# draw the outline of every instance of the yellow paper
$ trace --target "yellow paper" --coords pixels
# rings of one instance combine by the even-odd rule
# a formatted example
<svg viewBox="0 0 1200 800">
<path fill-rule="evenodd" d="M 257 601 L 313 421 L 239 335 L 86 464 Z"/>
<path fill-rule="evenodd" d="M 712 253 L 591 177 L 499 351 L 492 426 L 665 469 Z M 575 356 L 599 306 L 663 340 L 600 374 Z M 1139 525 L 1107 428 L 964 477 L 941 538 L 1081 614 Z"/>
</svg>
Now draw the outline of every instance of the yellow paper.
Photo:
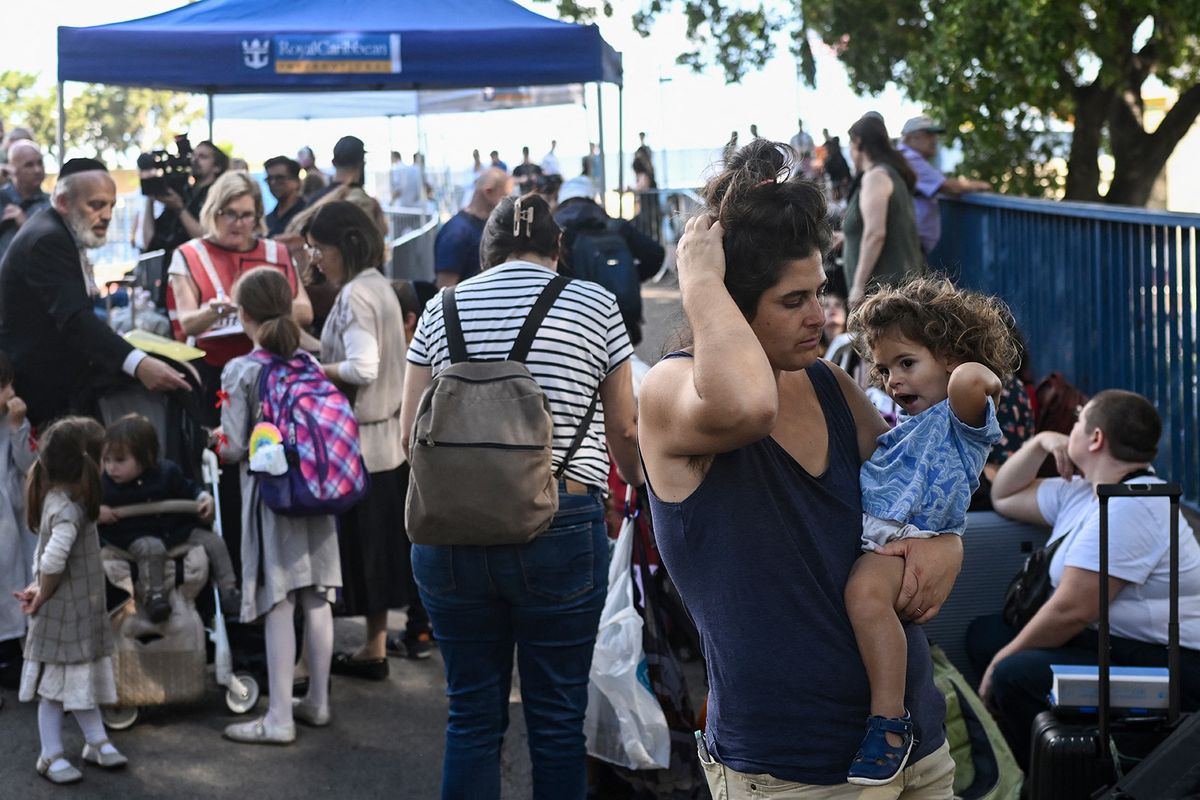
<svg viewBox="0 0 1200 800">
<path fill-rule="evenodd" d="M 180 362 L 185 362 L 195 360 L 204 356 L 205 351 L 186 344 L 139 329 L 135 329 L 124 335 L 125 340 L 135 347 L 147 353 L 164 356 Z"/>
</svg>

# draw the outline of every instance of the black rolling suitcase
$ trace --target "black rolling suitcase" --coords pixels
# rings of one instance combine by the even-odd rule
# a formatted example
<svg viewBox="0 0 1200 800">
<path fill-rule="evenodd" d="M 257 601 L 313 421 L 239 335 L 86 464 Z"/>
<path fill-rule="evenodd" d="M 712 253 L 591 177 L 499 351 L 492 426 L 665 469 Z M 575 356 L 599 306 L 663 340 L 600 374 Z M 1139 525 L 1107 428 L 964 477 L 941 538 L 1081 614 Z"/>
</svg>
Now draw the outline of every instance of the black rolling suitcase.
<svg viewBox="0 0 1200 800">
<path fill-rule="evenodd" d="M 1184 718 L 1167 739 L 1129 773 L 1120 779 L 1114 788 L 1104 795 L 1105 800 L 1194 800 L 1200 797 L 1200 714 L 1190 714 Z"/>
<path fill-rule="evenodd" d="M 1114 783 L 1123 767 L 1112 746 L 1114 728 L 1110 720 L 1109 696 L 1110 660 L 1109 646 L 1108 547 L 1108 502 L 1112 497 L 1168 497 L 1170 501 L 1170 600 L 1168 642 L 1169 691 L 1167 718 L 1122 721 L 1116 731 L 1122 755 L 1144 756 L 1168 736 L 1179 718 L 1181 685 L 1178 600 L 1179 594 L 1179 536 L 1178 525 L 1180 489 L 1178 484 L 1121 483 L 1097 486 L 1100 508 L 1099 545 L 1100 605 L 1098 663 L 1099 667 L 1099 690 L 1098 719 L 1065 719 L 1054 711 L 1043 712 L 1035 718 L 1027 787 L 1029 800 L 1086 800 Z"/>
</svg>

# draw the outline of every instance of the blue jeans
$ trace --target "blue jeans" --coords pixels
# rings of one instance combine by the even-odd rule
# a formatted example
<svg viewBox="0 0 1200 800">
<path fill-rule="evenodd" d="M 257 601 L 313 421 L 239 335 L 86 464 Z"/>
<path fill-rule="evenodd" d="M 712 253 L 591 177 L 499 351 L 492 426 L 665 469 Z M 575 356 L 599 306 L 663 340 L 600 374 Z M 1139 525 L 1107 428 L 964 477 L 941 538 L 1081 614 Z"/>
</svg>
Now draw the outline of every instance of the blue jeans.
<svg viewBox="0 0 1200 800">
<path fill-rule="evenodd" d="M 1037 714 L 1049 708 L 1048 697 L 1052 682 L 1051 664 L 1094 665 L 1098 663 L 1098 634 L 1095 630 L 1086 629 L 1061 647 L 1024 650 L 998 662 L 993 673 L 992 688 L 996 706 L 1003 710 L 997 721 L 1022 769 L 1028 769 L 1032 744 L 1032 724 Z M 976 670 L 981 676 L 996 653 L 1014 639 L 1018 631 L 1005 623 L 1001 614 L 977 617 L 969 626 L 966 637 L 968 655 Z M 1115 666 L 1167 666 L 1166 646 L 1110 636 L 1110 663 Z M 1181 648 L 1181 702 L 1184 712 L 1200 707 L 1200 651 Z"/>
<path fill-rule="evenodd" d="M 500 797 L 500 751 L 506 728 L 515 644 L 531 760 L 534 800 L 582 800 L 586 794 L 586 752 L 583 724 L 588 698 L 588 679 L 597 630 L 607 588 L 608 548 L 603 507 L 598 489 L 587 495 L 560 494 L 560 508 L 550 528 L 528 544 L 517 546 L 412 546 L 414 576 L 432 622 L 445 665 L 449 710 L 441 791 L 443 799 L 496 800 Z"/>
</svg>

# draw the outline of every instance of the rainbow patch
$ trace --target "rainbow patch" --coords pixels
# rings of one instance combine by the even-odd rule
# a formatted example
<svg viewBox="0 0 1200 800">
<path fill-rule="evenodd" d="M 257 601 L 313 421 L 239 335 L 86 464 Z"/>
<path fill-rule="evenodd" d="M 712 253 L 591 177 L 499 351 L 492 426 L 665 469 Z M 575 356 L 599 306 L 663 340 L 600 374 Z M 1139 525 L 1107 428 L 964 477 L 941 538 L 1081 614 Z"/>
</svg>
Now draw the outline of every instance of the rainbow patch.
<svg viewBox="0 0 1200 800">
<path fill-rule="evenodd" d="M 271 446 L 282 446 L 283 438 L 279 429 L 272 423 L 263 421 L 256 424 L 251 432 L 249 443 L 249 454 L 252 459 L 261 448 Z"/>
</svg>

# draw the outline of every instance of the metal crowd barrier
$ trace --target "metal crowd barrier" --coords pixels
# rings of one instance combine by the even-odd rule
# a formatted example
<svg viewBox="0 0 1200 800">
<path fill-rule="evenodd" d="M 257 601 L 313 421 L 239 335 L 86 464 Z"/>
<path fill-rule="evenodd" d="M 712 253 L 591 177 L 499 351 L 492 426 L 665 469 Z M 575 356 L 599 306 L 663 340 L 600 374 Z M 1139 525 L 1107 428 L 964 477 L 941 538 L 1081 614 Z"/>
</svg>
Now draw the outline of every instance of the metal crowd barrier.
<svg viewBox="0 0 1200 800">
<path fill-rule="evenodd" d="M 1200 500 L 1200 397 L 1197 346 L 1197 244 L 1200 216 L 1136 208 L 975 194 L 955 200 L 941 199 L 943 234 L 929 261 L 965 285 L 998 295 L 1008 302 L 1026 338 L 1037 374 L 1059 370 L 1088 395 L 1109 388 L 1123 388 L 1144 394 L 1163 417 L 1164 431 L 1156 464 L 1160 474 L 1183 485 L 1185 500 L 1194 507 Z"/>
<path fill-rule="evenodd" d="M 391 242 L 425 225 L 434 214 L 429 210 L 423 207 L 384 206 L 383 211 L 388 225 L 387 240 Z"/>
<path fill-rule="evenodd" d="M 420 226 L 389 242 L 390 258 L 387 263 L 388 278 L 400 279 L 434 281 L 434 241 L 441 223 L 437 217 L 432 217 Z"/>
</svg>

